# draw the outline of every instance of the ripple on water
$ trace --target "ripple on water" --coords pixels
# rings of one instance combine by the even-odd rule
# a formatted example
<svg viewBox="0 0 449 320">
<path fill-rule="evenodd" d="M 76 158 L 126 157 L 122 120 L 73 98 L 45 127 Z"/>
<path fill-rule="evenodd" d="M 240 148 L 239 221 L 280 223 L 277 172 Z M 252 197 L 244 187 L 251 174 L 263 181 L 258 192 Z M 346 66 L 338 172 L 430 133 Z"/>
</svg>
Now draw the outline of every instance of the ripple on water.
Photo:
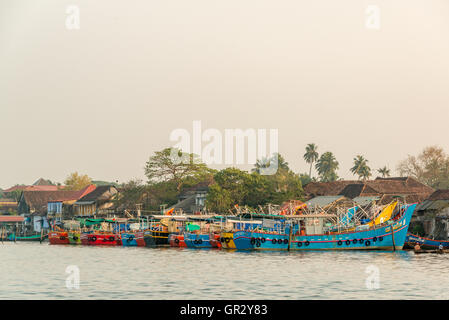
<svg viewBox="0 0 449 320">
<path fill-rule="evenodd" d="M 169 248 L 144 248 L 61 246 L 33 243 L 4 243 L 1 247 L 0 299 L 21 299 L 415 299 L 449 298 L 445 288 L 446 278 L 445 272 L 449 266 L 449 255 L 415 255 L 411 252 L 355 252 L 322 251 L 300 252 L 245 252 L 218 250 L 200 250 Z M 66 268 L 70 265 L 78 266 L 80 271 L 80 289 L 67 289 L 66 284 L 67 275 Z M 368 265 L 379 269 L 379 289 L 370 290 L 365 282 L 370 275 Z"/>
</svg>

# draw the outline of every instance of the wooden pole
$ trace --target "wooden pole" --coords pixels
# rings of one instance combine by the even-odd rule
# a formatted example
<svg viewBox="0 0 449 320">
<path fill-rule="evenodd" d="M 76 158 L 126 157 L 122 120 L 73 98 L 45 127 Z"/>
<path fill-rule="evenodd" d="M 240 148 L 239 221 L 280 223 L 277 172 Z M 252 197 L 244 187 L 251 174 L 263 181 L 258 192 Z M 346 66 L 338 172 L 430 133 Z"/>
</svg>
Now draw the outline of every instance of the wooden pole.
<svg viewBox="0 0 449 320">
<path fill-rule="evenodd" d="M 292 236 L 292 232 L 293 224 L 290 225 L 289 234 L 288 247 L 288 251 L 290 251 L 291 243 Z"/>
<path fill-rule="evenodd" d="M 393 251 L 397 250 L 395 248 L 395 246 L 394 233 L 394 229 L 392 224 L 391 226 L 392 232 L 392 237 L 393 247 Z"/>
</svg>

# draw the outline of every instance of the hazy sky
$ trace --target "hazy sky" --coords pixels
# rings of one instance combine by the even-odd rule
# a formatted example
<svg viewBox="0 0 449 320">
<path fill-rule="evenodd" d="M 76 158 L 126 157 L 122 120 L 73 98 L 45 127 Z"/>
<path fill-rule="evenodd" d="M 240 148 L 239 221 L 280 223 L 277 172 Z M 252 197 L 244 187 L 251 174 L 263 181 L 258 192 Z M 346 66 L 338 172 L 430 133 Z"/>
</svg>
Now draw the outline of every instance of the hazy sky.
<svg viewBox="0 0 449 320">
<path fill-rule="evenodd" d="M 143 165 L 154 151 L 170 146 L 169 135 L 174 128 L 192 129 L 192 120 L 201 120 L 204 128 L 268 128 L 279 128 L 279 150 L 296 172 L 308 172 L 308 165 L 302 160 L 305 144 L 313 142 L 317 144 L 320 152 L 332 151 L 340 163 L 339 176 L 353 178 L 349 171 L 355 154 L 365 155 L 373 169 L 386 165 L 392 169 L 408 154 L 416 154 L 428 145 L 439 145 L 449 152 L 449 0 L 344 0 L 340 1 L 258 0 L 168 0 L 151 1 L 73 0 L 1 0 L 0 5 L 0 133 L 1 137 L 0 188 L 6 188 L 17 183 L 29 184 L 42 177 L 61 182 L 70 172 L 77 171 L 98 180 L 126 181 L 132 178 L 143 178 Z M 380 7 L 380 30 L 367 29 L 365 25 L 367 4 Z M 67 5 L 77 5 L 80 10 L 80 30 L 67 30 Z"/>
</svg>

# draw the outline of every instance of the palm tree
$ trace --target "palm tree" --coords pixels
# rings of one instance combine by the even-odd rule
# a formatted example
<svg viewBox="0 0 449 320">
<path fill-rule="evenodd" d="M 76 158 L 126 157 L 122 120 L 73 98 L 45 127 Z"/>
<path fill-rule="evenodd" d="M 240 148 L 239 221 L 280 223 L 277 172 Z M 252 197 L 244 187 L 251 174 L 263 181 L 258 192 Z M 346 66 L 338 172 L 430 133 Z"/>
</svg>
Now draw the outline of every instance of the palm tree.
<svg viewBox="0 0 449 320">
<path fill-rule="evenodd" d="M 354 158 L 354 165 L 350 170 L 354 175 L 358 175 L 359 177 L 360 178 L 364 180 L 368 179 L 371 175 L 371 171 L 370 167 L 367 164 L 368 160 L 366 160 L 363 156 L 359 155 Z"/>
<path fill-rule="evenodd" d="M 277 172 L 277 170 L 281 169 L 288 171 L 290 171 L 288 164 L 283 157 L 283 156 L 278 153 L 274 153 L 271 157 L 262 157 L 262 159 L 258 159 L 255 164 L 253 169 L 252 167 L 251 171 L 256 172 L 260 174 L 262 170 L 271 168 L 276 169 L 276 170 L 273 174 Z"/>
<path fill-rule="evenodd" d="M 382 167 L 384 168 L 380 168 L 377 170 L 379 174 L 381 174 L 383 178 L 388 177 L 390 177 L 390 171 L 387 167 L 387 166 Z"/>
<path fill-rule="evenodd" d="M 306 145 L 306 152 L 303 157 L 306 162 L 306 163 L 310 163 L 309 177 L 310 176 L 311 178 L 311 172 L 313 163 L 318 160 L 319 155 L 317 151 L 318 147 L 313 143 Z"/>
<path fill-rule="evenodd" d="M 338 176 L 336 172 L 339 166 L 339 164 L 332 152 L 325 152 L 325 153 L 321 155 L 321 156 L 316 163 L 315 167 L 319 174 L 320 178 L 322 182 L 336 181 L 338 178 Z"/>
</svg>

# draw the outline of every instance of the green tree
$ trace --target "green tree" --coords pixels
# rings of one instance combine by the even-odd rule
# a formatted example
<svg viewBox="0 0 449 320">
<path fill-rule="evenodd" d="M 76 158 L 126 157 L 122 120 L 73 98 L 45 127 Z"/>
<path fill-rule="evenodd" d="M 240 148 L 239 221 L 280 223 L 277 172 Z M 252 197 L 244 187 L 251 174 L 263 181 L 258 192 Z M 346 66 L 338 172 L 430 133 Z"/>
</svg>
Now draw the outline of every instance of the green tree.
<svg viewBox="0 0 449 320">
<path fill-rule="evenodd" d="M 363 156 L 359 155 L 357 155 L 354 159 L 354 165 L 350 170 L 354 175 L 358 175 L 360 180 L 361 179 L 365 180 L 368 179 L 371 175 L 371 170 L 367 163 L 368 163 L 368 159 L 367 161 Z"/>
<path fill-rule="evenodd" d="M 65 190 L 81 190 L 86 187 L 93 183 L 92 182 L 91 178 L 87 175 L 81 175 L 77 173 L 79 172 L 74 172 L 69 175 L 66 179 L 64 183 L 66 184 Z"/>
<path fill-rule="evenodd" d="M 383 178 L 388 177 L 390 177 L 390 170 L 386 167 L 388 166 L 384 166 L 384 167 L 377 169 L 377 172 L 382 175 Z"/>
<path fill-rule="evenodd" d="M 336 172 L 339 168 L 339 164 L 332 152 L 325 152 L 325 153 L 321 155 L 317 162 L 315 166 L 317 171 L 318 171 L 320 181 L 325 182 L 335 181 L 339 178 Z"/>
<path fill-rule="evenodd" d="M 318 146 L 313 143 L 306 145 L 306 152 L 303 156 L 303 157 L 307 164 L 308 163 L 310 164 L 309 177 L 311 177 L 312 166 L 314 162 L 318 160 L 319 156 L 318 151 L 317 153 Z"/>
<path fill-rule="evenodd" d="M 200 179 L 209 174 L 213 174 L 213 171 L 200 161 L 197 155 L 185 153 L 178 149 L 172 148 L 168 148 L 157 152 L 150 158 L 145 167 L 145 174 L 148 179 L 148 183 L 152 184 L 165 181 L 175 181 L 177 190 L 180 191 L 187 179 L 194 180 Z"/>
<path fill-rule="evenodd" d="M 142 181 L 138 179 L 134 179 L 136 180 L 131 180 L 124 184 L 120 188 L 120 195 L 115 201 L 117 206 L 125 209 L 134 210 L 136 209 L 136 204 L 141 203 L 146 190 L 146 188 Z"/>
</svg>

